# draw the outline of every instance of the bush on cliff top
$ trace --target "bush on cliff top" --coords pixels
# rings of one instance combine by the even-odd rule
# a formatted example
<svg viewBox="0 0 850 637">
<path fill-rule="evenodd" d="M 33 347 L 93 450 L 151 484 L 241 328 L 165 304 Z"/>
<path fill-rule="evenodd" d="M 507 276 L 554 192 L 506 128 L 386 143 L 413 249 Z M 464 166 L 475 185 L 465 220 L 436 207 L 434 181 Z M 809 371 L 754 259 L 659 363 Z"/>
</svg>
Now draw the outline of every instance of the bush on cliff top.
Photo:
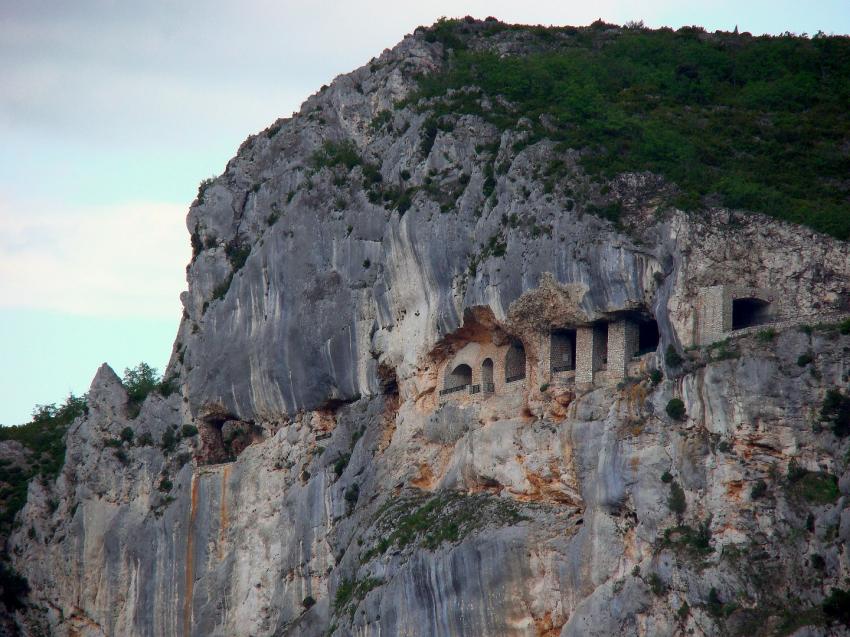
<svg viewBox="0 0 850 637">
<path fill-rule="evenodd" d="M 668 29 L 524 28 L 532 36 L 524 43 L 530 54 L 504 56 L 467 47 L 463 34 L 468 28 L 460 21 L 442 21 L 427 36 L 455 50 L 443 72 L 422 76 L 418 97 L 441 98 L 433 107 L 435 117 L 449 113 L 473 113 L 503 129 L 515 128 L 521 116 L 531 121 L 527 144 L 548 137 L 566 148 L 583 149 L 582 165 L 593 176 L 607 178 L 625 171 L 653 171 L 679 186 L 682 195 L 673 203 L 685 209 L 699 209 L 710 195 L 725 206 L 761 212 L 845 239 L 850 238 L 850 154 L 846 149 L 850 128 L 845 106 L 850 102 L 850 37 L 817 35 L 812 38 L 790 35 L 753 37 L 746 33 L 706 33 L 698 28 Z M 498 24 L 487 27 L 494 32 L 517 28 Z M 482 93 L 449 90 L 477 86 Z M 485 109 L 482 96 L 491 97 Z"/>
</svg>

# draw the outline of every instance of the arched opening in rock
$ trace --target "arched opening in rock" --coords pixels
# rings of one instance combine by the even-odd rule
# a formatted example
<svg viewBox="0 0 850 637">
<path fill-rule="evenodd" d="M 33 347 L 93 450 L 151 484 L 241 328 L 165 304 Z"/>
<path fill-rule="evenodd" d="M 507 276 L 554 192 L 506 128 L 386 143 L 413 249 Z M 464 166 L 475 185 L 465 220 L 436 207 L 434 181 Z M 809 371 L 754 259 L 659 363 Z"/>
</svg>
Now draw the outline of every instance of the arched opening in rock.
<svg viewBox="0 0 850 637">
<path fill-rule="evenodd" d="M 636 355 L 640 356 L 657 350 L 660 340 L 660 335 L 658 325 L 654 319 L 638 319 L 638 343 Z"/>
<path fill-rule="evenodd" d="M 560 330 L 553 330 L 550 334 L 550 371 L 553 373 L 568 371 L 575 369 L 576 349 L 576 330 L 558 329 Z"/>
<path fill-rule="evenodd" d="M 491 393 L 495 391 L 495 388 L 493 376 L 494 365 L 492 359 L 486 358 L 482 363 L 482 376 L 481 374 L 482 391 L 486 393 Z"/>
<path fill-rule="evenodd" d="M 770 310 L 770 303 L 764 300 L 757 298 L 741 298 L 732 300 L 732 329 L 737 330 L 752 326 L 768 323 L 771 321 Z"/>
<path fill-rule="evenodd" d="M 508 383 L 524 379 L 526 376 L 526 360 L 525 351 L 523 345 L 517 341 L 513 341 L 510 345 L 506 354 L 505 363 L 505 382 Z"/>
<path fill-rule="evenodd" d="M 460 364 L 455 367 L 450 374 L 447 374 L 445 378 L 444 387 L 446 390 L 457 389 L 470 385 L 472 381 L 472 370 L 470 366 L 466 364 Z"/>
</svg>

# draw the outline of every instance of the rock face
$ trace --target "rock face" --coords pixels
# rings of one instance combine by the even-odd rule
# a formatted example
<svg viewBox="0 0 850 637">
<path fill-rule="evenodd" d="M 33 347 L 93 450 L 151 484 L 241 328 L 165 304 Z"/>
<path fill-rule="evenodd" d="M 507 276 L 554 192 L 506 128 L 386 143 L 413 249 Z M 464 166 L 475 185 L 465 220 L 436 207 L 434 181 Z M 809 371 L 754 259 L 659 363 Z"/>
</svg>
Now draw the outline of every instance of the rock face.
<svg viewBox="0 0 850 637">
<path fill-rule="evenodd" d="M 583 175 L 572 151 L 560 152 L 546 140 L 514 150 L 515 137 L 469 115 L 429 133 L 427 104 L 411 101 L 418 74 L 438 71 L 444 63 L 443 47 L 418 33 L 305 101 L 299 113 L 246 140 L 224 174 L 202 188 L 186 222 L 196 251 L 187 271 L 184 311 L 167 374 L 180 391 L 150 395 L 134 418 L 120 381 L 107 366 L 98 371 L 89 394 L 89 414 L 68 430 L 65 466 L 54 485 L 34 482 L 9 548 L 14 565 L 31 584 L 30 605 L 15 618 L 24 635 L 509 635 L 848 634 L 840 624 L 826 625 L 819 604 L 850 575 L 847 443 L 819 421 L 826 390 L 847 385 L 850 338 L 832 326 L 798 327 L 845 311 L 850 280 L 849 245 L 764 217 L 717 209 L 696 217 L 661 206 L 667 186 L 652 174 L 623 174 L 604 188 Z M 627 315 L 656 321 L 661 340 L 622 382 L 558 383 L 543 362 L 549 331 Z M 779 313 L 788 325 L 693 349 L 700 289 L 720 284 L 777 290 Z M 523 344 L 529 373 L 509 391 L 478 397 L 439 395 L 441 372 L 460 348 L 473 341 Z M 620 228 L 588 212 L 604 198 L 617 198 L 627 210 Z M 546 187 L 539 169 L 556 158 L 571 167 L 564 183 Z M 682 399 L 682 417 L 668 416 L 668 402 Z M 134 431 L 133 442 L 120 442 L 127 426 Z"/>
</svg>

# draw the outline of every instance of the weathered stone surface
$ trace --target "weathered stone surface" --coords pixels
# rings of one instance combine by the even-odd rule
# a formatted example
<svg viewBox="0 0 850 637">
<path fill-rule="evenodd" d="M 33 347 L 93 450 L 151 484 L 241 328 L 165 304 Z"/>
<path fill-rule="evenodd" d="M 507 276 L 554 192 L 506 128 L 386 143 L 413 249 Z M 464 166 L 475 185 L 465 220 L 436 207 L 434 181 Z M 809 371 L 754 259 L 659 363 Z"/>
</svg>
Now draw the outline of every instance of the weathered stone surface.
<svg viewBox="0 0 850 637">
<path fill-rule="evenodd" d="M 368 66 L 341 77 L 305 102 L 299 113 L 248 139 L 222 174 L 191 207 L 187 223 L 197 252 L 189 266 L 185 310 L 168 370 L 180 389 L 168 397 L 152 393 L 132 420 L 120 382 L 108 366 L 98 370 L 89 395 L 90 413 L 68 431 L 66 464 L 54 485 L 34 482 L 10 545 L 13 562 L 32 585 L 31 608 L 16 619 L 26 632 L 65 635 L 627 635 L 722 634 L 757 624 L 763 632 L 820 601 L 848 575 L 847 444 L 816 424 L 825 389 L 845 385 L 850 337 L 835 330 L 782 330 L 771 339 L 746 334 L 726 344 L 681 352 L 694 341 L 698 291 L 712 285 L 746 285 L 778 290 L 783 308 L 806 316 L 844 310 L 850 281 L 849 246 L 767 218 L 716 209 L 701 218 L 659 209 L 655 195 L 665 186 L 651 175 L 624 175 L 611 182 L 611 192 L 629 204 L 623 230 L 585 212 L 598 193 L 567 154 L 545 141 L 514 151 L 514 136 L 471 116 L 457 117 L 424 154 L 420 135 L 426 116 L 415 104 L 393 107 L 415 89 L 415 75 L 443 65 L 442 45 L 412 35 Z M 654 382 L 647 377 L 552 390 L 534 349 L 547 328 L 614 320 L 628 311 L 656 318 L 662 341 L 645 368 L 659 367 L 668 344 L 678 348 L 685 360 Z M 532 372 L 516 389 L 468 403 L 437 401 L 442 366 L 467 338 L 522 339 Z M 839 494 L 832 502 L 812 503 L 786 475 L 792 460 L 806 470 L 838 476 Z M 405 213 L 369 199 L 364 164 L 378 166 L 384 187 L 417 188 Z M 314 166 L 312 158 L 325 140 L 353 142 L 363 162 L 354 168 Z M 547 193 L 534 170 L 557 156 L 572 167 L 566 188 Z M 201 430 L 168 449 L 164 438 L 189 424 Z M 500 164 L 491 198 L 482 193 L 487 163 Z M 672 397 L 682 398 L 687 416 L 673 421 L 664 410 Z M 107 443 L 129 425 L 137 441 L 117 449 Z M 683 490 L 685 509 L 677 514 L 669 508 L 674 486 Z M 723 613 L 709 605 L 712 588 L 725 605 Z M 711 538 L 689 542 L 684 525 Z M 813 554 L 823 557 L 825 568 L 814 571 Z M 797 357 L 808 352 L 814 362 L 800 366 Z M 759 479 L 767 493 L 752 497 Z M 836 625 L 820 633 L 847 634 Z"/>
</svg>

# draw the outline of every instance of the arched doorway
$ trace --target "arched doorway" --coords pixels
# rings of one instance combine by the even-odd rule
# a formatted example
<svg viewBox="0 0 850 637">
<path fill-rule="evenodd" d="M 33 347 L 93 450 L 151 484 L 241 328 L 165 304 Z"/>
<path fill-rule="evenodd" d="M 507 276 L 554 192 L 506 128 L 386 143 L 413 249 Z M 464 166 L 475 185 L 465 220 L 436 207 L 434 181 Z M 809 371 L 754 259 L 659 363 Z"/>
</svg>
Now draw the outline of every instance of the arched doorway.
<svg viewBox="0 0 850 637">
<path fill-rule="evenodd" d="M 524 379 L 526 376 L 526 358 L 524 348 L 520 342 L 513 341 L 508 349 L 505 360 L 505 382 L 508 383 Z"/>
<path fill-rule="evenodd" d="M 495 391 L 493 376 L 493 371 L 494 365 L 492 359 L 486 358 L 482 363 L 482 391 L 486 393 L 491 393 Z"/>
<path fill-rule="evenodd" d="M 449 373 L 445 375 L 444 384 L 444 389 L 439 393 L 442 395 L 459 391 L 470 385 L 472 381 L 472 370 L 470 366 L 466 364 L 459 364 Z"/>
</svg>

